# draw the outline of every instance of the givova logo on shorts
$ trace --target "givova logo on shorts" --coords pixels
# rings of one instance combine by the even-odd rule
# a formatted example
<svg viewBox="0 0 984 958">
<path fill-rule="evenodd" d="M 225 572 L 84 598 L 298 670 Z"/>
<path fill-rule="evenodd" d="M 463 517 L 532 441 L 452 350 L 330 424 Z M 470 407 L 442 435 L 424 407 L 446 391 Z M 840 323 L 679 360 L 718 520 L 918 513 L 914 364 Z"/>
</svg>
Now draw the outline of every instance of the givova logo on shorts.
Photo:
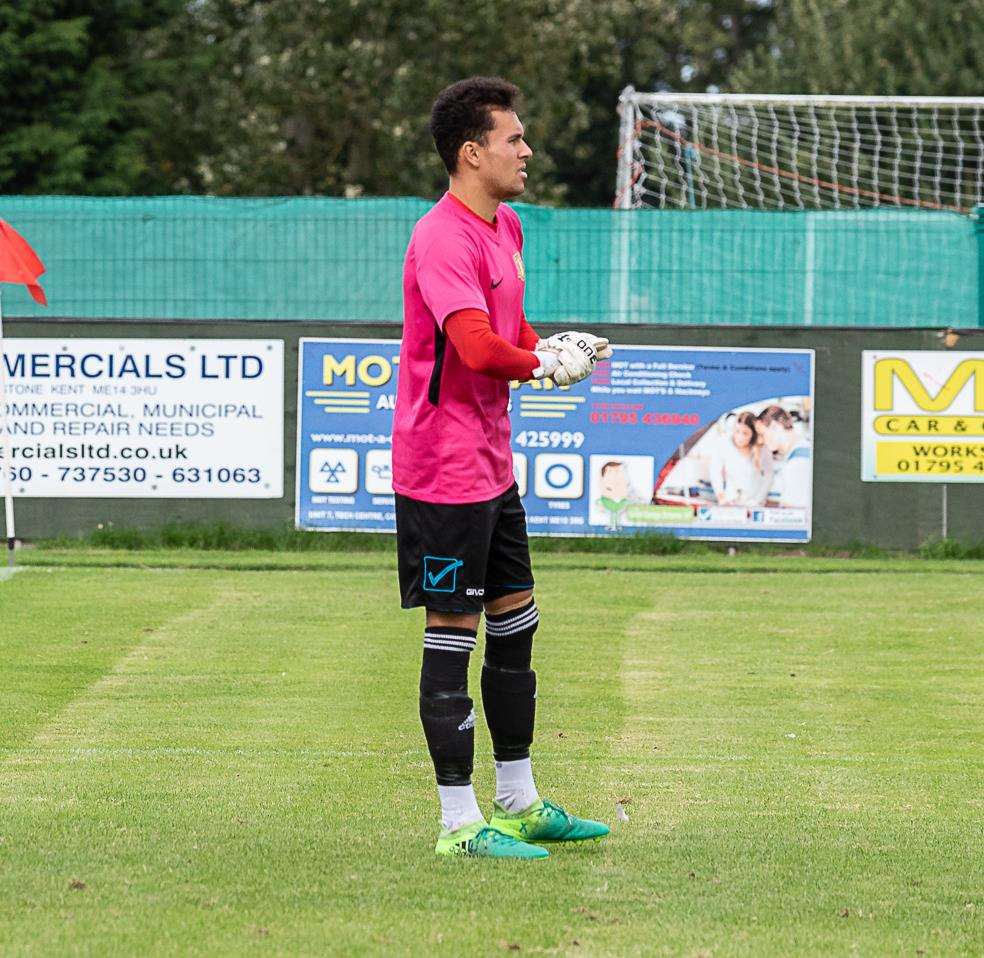
<svg viewBox="0 0 984 958">
<path fill-rule="evenodd" d="M 425 556 L 423 562 L 423 587 L 424 591 L 451 593 L 456 592 L 456 581 L 457 571 L 463 564 L 463 560 L 451 557 L 443 557 Z"/>
</svg>

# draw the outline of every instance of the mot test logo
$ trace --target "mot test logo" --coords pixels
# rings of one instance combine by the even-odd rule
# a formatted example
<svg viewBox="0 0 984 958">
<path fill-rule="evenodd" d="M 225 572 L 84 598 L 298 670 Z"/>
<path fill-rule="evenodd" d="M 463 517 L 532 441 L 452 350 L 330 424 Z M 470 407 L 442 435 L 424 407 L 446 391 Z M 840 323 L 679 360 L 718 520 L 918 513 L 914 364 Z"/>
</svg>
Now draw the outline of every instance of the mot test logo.
<svg viewBox="0 0 984 958">
<path fill-rule="evenodd" d="M 353 353 L 347 353 L 339 357 L 332 353 L 326 353 L 322 359 L 322 385 L 327 386 L 337 385 L 336 379 L 342 380 L 345 386 L 351 387 L 359 384 L 371 387 L 378 387 L 388 384 L 394 376 L 399 360 L 399 353 L 388 356 L 380 355 L 370 355 L 358 357 Z"/>
<path fill-rule="evenodd" d="M 349 494 L 356 492 L 358 485 L 358 452 L 354 449 L 317 449 L 310 452 L 308 483 L 310 490 L 315 493 L 326 493 Z"/>
</svg>

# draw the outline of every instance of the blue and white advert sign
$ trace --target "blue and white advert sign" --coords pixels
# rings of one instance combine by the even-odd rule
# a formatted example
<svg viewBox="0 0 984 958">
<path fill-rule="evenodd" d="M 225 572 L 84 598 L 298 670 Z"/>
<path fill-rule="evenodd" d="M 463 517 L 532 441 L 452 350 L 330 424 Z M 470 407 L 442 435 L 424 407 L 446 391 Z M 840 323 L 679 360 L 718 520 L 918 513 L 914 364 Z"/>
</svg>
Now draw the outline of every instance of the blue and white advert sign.
<svg viewBox="0 0 984 958">
<path fill-rule="evenodd" d="M 10 338 L 4 342 L 6 445 L 0 447 L 0 467 L 8 470 L 15 495 L 30 497 L 181 498 L 267 499 L 283 497 L 283 340 L 223 339 L 104 339 Z"/>
<path fill-rule="evenodd" d="M 653 530 L 689 539 L 806 542 L 811 536 L 814 393 L 814 354 L 812 350 L 634 346 L 616 346 L 613 359 L 599 364 L 590 378 L 567 389 L 545 382 L 513 383 L 510 407 L 515 472 L 531 535 L 634 535 Z M 398 340 L 302 339 L 299 360 L 297 497 L 296 521 L 299 529 L 395 531 L 390 455 L 399 350 Z"/>
</svg>

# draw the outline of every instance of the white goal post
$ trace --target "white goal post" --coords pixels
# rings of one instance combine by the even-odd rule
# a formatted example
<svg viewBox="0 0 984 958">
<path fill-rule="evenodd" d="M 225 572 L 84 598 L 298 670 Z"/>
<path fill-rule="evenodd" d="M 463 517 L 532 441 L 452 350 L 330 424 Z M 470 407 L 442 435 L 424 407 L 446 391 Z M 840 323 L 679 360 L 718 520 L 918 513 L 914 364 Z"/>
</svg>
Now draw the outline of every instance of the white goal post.
<svg viewBox="0 0 984 958">
<path fill-rule="evenodd" d="M 615 208 L 806 210 L 845 210 L 881 207 L 971 213 L 984 199 L 984 98 L 960 98 L 643 93 L 630 86 L 620 96 L 620 139 Z"/>
</svg>

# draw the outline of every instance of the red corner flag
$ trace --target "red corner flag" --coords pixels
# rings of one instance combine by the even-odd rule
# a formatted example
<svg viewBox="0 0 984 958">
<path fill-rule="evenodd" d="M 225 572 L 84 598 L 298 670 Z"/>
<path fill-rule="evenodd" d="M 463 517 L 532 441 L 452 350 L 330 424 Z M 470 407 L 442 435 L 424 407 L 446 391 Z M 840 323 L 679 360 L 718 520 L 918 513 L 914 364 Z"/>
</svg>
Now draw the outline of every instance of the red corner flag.
<svg viewBox="0 0 984 958">
<path fill-rule="evenodd" d="M 0 219 L 0 281 L 26 285 L 31 296 L 39 305 L 47 306 L 47 300 L 44 292 L 38 281 L 39 276 L 45 271 L 44 265 L 24 238 L 4 220 Z"/>
</svg>

